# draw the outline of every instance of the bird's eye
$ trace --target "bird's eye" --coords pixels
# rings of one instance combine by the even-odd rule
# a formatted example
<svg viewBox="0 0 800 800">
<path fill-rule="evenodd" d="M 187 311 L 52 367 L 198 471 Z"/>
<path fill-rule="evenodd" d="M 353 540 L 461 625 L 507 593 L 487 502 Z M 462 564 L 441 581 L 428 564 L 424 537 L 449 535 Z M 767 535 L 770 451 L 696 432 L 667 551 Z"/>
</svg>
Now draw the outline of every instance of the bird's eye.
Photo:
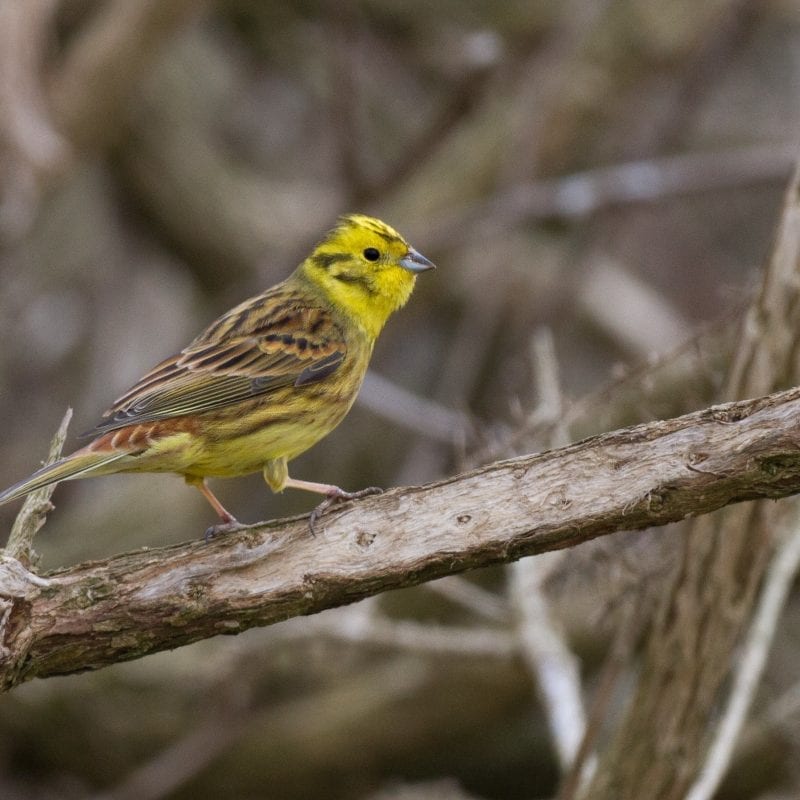
<svg viewBox="0 0 800 800">
<path fill-rule="evenodd" d="M 372 247 L 368 247 L 363 251 L 363 255 L 365 259 L 372 262 L 377 261 L 380 257 L 380 253 L 378 249 Z"/>
</svg>

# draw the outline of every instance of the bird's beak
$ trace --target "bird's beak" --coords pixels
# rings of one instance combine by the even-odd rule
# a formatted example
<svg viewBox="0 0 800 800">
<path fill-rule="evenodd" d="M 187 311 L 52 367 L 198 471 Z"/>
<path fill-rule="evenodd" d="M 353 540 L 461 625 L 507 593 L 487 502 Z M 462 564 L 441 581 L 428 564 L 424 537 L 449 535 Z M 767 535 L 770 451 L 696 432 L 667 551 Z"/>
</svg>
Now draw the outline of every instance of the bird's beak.
<svg viewBox="0 0 800 800">
<path fill-rule="evenodd" d="M 414 273 L 418 273 L 436 268 L 434 264 L 413 248 L 409 248 L 407 255 L 398 262 L 400 266 Z"/>
</svg>

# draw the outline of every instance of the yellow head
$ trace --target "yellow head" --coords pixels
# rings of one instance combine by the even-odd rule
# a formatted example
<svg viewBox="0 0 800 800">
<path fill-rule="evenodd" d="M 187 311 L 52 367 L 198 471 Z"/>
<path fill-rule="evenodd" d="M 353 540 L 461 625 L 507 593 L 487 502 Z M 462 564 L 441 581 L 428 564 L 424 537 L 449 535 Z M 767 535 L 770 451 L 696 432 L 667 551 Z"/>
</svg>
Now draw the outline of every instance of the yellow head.
<svg viewBox="0 0 800 800">
<path fill-rule="evenodd" d="M 417 273 L 434 268 L 431 262 L 412 248 L 394 229 L 379 220 L 358 214 L 351 214 L 341 218 L 335 228 L 330 231 L 298 269 L 299 274 L 312 282 L 324 295 L 329 302 L 340 309 L 372 339 L 377 336 L 390 315 L 406 303 L 413 289 Z"/>
</svg>

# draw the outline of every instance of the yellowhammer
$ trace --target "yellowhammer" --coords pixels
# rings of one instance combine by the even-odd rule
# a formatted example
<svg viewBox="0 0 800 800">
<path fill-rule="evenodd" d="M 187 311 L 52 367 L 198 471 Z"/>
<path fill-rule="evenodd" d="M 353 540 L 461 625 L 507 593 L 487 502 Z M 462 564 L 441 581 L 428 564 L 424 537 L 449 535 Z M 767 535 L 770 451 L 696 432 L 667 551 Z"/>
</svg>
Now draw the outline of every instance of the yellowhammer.
<svg viewBox="0 0 800 800">
<path fill-rule="evenodd" d="M 238 523 L 208 488 L 205 478 L 239 476 L 260 470 L 273 492 L 292 487 L 328 495 L 312 516 L 312 522 L 333 501 L 361 496 L 330 485 L 290 478 L 287 463 L 332 431 L 349 411 L 362 382 L 377 337 L 390 315 L 408 301 L 418 273 L 435 267 L 389 226 L 374 218 L 355 214 L 344 216 L 286 280 L 234 308 L 208 327 L 183 351 L 158 365 L 112 405 L 94 431 L 91 443 L 0 493 L 0 505 L 56 481 L 122 472 L 175 472 L 201 491 L 223 522 L 213 530 L 237 528 Z"/>
</svg>

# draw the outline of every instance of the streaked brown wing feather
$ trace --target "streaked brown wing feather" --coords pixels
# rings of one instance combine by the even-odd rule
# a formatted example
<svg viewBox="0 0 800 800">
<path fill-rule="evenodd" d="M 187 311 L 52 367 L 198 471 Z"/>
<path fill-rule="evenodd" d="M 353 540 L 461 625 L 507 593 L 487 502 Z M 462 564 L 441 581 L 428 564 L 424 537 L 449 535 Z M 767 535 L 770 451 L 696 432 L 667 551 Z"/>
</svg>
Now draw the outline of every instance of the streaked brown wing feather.
<svg viewBox="0 0 800 800">
<path fill-rule="evenodd" d="M 215 323 L 182 352 L 158 365 L 113 404 L 92 434 L 105 432 L 137 423 L 206 412 L 269 393 L 280 387 L 291 385 L 303 386 L 324 379 L 337 369 L 344 359 L 347 349 L 342 331 L 324 308 L 294 307 L 290 298 L 262 296 L 231 311 Z M 241 325 L 230 324 L 232 319 L 244 321 Z M 258 327 L 252 324 L 254 316 Z"/>
</svg>

